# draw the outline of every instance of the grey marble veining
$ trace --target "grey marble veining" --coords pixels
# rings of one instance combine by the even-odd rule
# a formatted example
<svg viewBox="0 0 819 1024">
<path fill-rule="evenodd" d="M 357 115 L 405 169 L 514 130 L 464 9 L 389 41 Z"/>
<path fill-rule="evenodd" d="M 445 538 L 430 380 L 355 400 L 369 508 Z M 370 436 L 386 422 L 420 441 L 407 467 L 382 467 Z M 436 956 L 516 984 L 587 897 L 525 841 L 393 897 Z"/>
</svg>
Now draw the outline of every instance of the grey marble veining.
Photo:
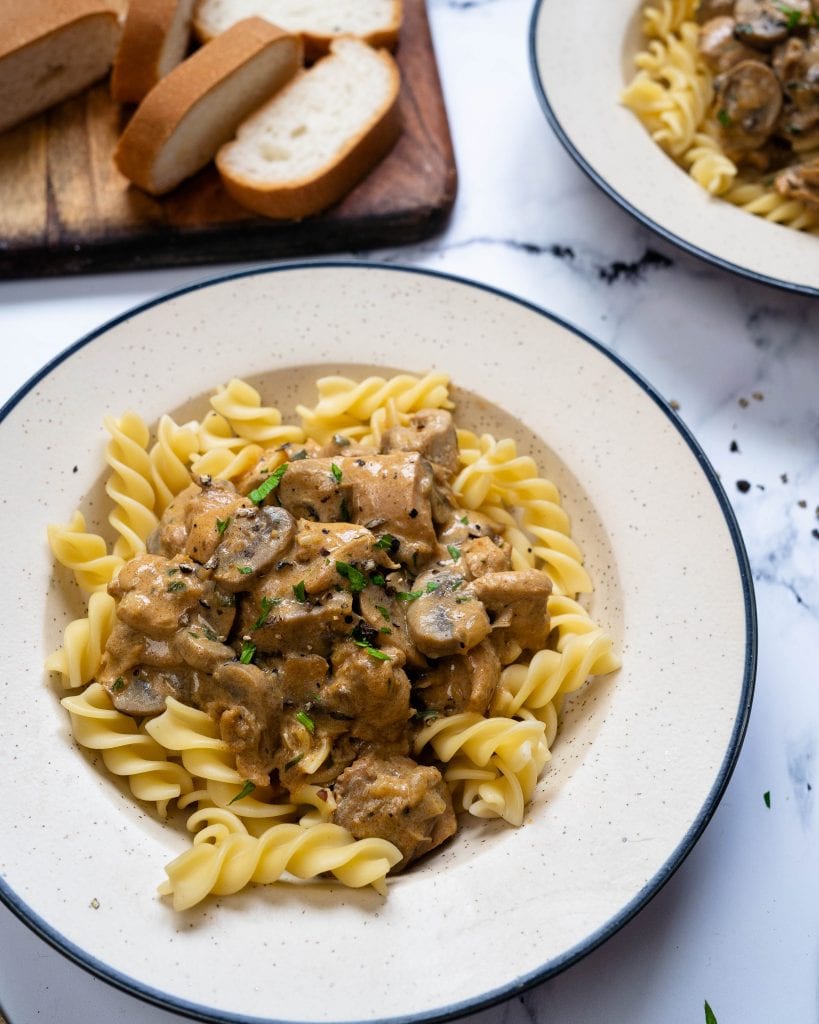
<svg viewBox="0 0 819 1024">
<path fill-rule="evenodd" d="M 489 284 L 543 307 L 593 336 L 646 378 L 677 411 L 716 468 L 741 527 L 752 567 L 759 615 L 759 666 L 753 714 L 737 769 L 713 820 L 687 860 L 652 902 L 618 933 L 567 972 L 474 1017 L 482 1024 L 686 1024 L 703 1021 L 705 999 L 721 1024 L 809 1023 L 819 1021 L 819 835 L 816 810 L 819 686 L 819 300 L 795 296 L 727 274 L 672 247 L 635 222 L 590 182 L 559 145 L 539 109 L 528 64 L 529 0 L 428 0 L 460 174 L 459 198 L 446 232 L 420 245 L 351 255 L 449 272 Z M 8 395 L 47 359 L 87 331 L 140 301 L 205 276 L 201 268 L 73 280 L 0 284 L 0 334 L 5 346 L 3 392 Z M 4 910 L 0 910 L 0 1002 L 14 1024 L 45 1020 L 73 1024 L 102 1020 L 168 1024 L 181 1018 L 139 1003 L 91 978 L 38 941 Z M 702 586 L 708 588 L 708 566 L 701 566 Z"/>
</svg>

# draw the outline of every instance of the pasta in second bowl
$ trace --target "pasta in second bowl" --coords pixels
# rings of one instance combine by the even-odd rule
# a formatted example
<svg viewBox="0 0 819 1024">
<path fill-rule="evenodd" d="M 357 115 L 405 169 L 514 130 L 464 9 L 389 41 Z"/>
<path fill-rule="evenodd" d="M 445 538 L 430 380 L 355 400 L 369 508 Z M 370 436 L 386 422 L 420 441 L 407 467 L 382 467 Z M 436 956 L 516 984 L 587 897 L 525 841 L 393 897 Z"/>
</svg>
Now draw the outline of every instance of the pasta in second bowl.
<svg viewBox="0 0 819 1024">
<path fill-rule="evenodd" d="M 10 637 L 43 622 L 35 643 L 2 646 L 8 748 L 4 795 L 11 829 L 0 840 L 2 898 L 30 925 L 93 972 L 137 995 L 210 1021 L 434 1019 L 477 1008 L 561 970 L 629 919 L 665 880 L 704 828 L 729 776 L 743 734 L 753 672 L 753 609 L 742 546 L 718 483 L 691 439 L 652 391 L 595 344 L 532 307 L 484 288 L 437 275 L 360 265 L 310 264 L 224 278 L 168 297 L 106 326 L 47 369 L 3 414 L 8 500 L 17 533 L 9 568 L 21 582 Z M 532 732 L 526 758 L 497 733 L 491 718 L 464 708 L 422 723 L 414 742 L 447 772 L 455 801 L 473 808 L 454 839 L 387 882 L 387 898 L 372 889 L 391 865 L 386 848 L 346 877 L 346 854 L 320 785 L 292 791 L 288 804 L 255 789 L 206 712 L 174 697 L 148 727 L 111 705 L 126 689 L 112 673 L 106 689 L 94 681 L 99 653 L 115 626 L 107 584 L 168 515 L 194 464 L 201 478 L 254 470 L 260 449 L 306 443 L 287 431 L 319 430 L 313 382 L 322 377 L 327 399 L 371 377 L 362 391 L 387 388 L 397 372 L 425 392 L 421 409 L 453 402 L 461 435 L 457 486 L 468 521 L 482 504 L 504 525 L 516 572 L 534 555 L 550 564 L 552 633 L 546 650 L 509 661 L 495 716 Z M 164 866 L 190 853 L 187 816 L 196 830 L 195 856 L 209 862 L 212 847 L 237 861 L 215 884 L 170 878 L 181 912 L 155 893 Z M 258 595 L 240 633 L 188 623 L 202 645 L 223 634 L 251 664 L 267 656 L 256 632 L 279 595 L 269 594 L 267 607 Z M 322 711 L 298 705 L 305 762 L 321 762 Z M 177 584 L 200 573 L 190 555 L 162 556 L 169 599 L 183 595 Z M 332 489 L 352 467 L 339 455 L 314 459 Z M 13 466 L 42 464 L 50 486 L 32 497 L 30 477 Z M 349 596 L 356 560 L 336 558 L 337 586 Z M 365 634 L 357 650 L 391 655 L 387 635 Z M 576 687 L 555 738 L 553 696 Z M 66 716 L 61 682 L 44 682 L 43 659 L 70 683 Z M 373 408 L 328 432 L 372 428 Z M 275 487 L 306 463 L 296 447 Z M 323 984 L 293 985 L 308 962 Z M 518 530 L 531 505 L 534 548 Z M 289 867 L 295 879 L 272 886 L 242 884 L 270 880 Z M 624 667 L 583 686 L 586 675 L 615 668 L 614 654 Z M 241 950 L 242 985 L 226 949 Z M 543 759 L 538 734 L 553 754 L 536 786 Z M 221 522 L 253 503 L 249 490 Z M 330 870 L 336 880 L 297 881 Z M 488 817 L 503 811 L 521 827 Z M 154 507 L 140 487 L 150 477 Z M 285 581 L 298 603 L 300 581 Z M 430 945 L 447 953 L 430 963 Z"/>
<path fill-rule="evenodd" d="M 720 266 L 766 283 L 810 294 L 819 293 L 819 269 L 816 234 L 819 217 L 810 206 L 777 193 L 773 175 L 757 174 L 737 166 L 722 152 L 719 136 L 731 130 L 728 109 L 714 109 L 714 76 L 698 53 L 697 0 L 648 0 L 642 4 L 621 0 L 596 12 L 594 27 L 576 10 L 565 10 L 553 0 L 539 0 L 532 18 L 530 48 L 536 87 L 547 116 L 561 141 L 580 165 L 614 200 L 668 240 Z M 594 68 L 594 75 L 577 71 Z"/>
</svg>

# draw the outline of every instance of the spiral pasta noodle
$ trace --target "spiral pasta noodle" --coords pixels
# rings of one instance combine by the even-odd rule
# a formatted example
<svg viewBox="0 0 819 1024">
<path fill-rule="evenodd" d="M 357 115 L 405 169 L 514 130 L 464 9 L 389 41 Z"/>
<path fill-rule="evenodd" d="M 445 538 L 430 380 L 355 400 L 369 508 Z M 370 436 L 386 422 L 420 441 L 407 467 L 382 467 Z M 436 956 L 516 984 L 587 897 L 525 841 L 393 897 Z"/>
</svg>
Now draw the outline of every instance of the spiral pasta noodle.
<svg viewBox="0 0 819 1024">
<path fill-rule="evenodd" d="M 68 624 L 63 635 L 63 646 L 46 659 L 46 668 L 61 675 L 64 688 L 69 689 L 81 687 L 93 680 L 99 668 L 104 648 L 115 622 L 115 601 L 109 594 L 97 590 L 89 596 L 87 618 L 77 619 Z"/>
<path fill-rule="evenodd" d="M 295 824 L 276 824 L 257 837 L 251 836 L 240 819 L 230 811 L 217 808 L 204 808 L 195 812 L 188 821 L 189 830 L 194 831 L 202 826 L 195 836 L 193 847 L 165 867 L 168 878 L 159 890 L 162 895 L 172 895 L 174 910 L 187 910 L 210 894 L 225 895 L 237 892 L 252 882 L 267 884 L 278 881 L 286 872 L 302 880 L 329 873 L 349 887 L 358 888 L 370 885 L 383 895 L 387 871 L 401 860 L 401 853 L 388 841 L 375 838 L 356 840 L 341 826 L 324 823 L 305 828 Z"/>
<path fill-rule="evenodd" d="M 268 447 L 284 443 L 304 441 L 304 432 L 297 427 L 282 424 L 281 413 L 275 408 L 262 406 L 260 394 L 248 383 L 235 378 L 211 396 L 211 404 L 214 410 L 226 420 L 236 435 L 246 442 L 250 442 Z"/>
<path fill-rule="evenodd" d="M 198 424 L 178 425 L 169 415 L 163 415 L 158 422 L 156 441 L 149 454 L 151 473 L 155 496 L 155 513 L 161 516 L 174 497 L 190 484 L 189 461 L 199 450 Z"/>
<path fill-rule="evenodd" d="M 449 378 L 443 374 L 430 373 L 421 378 L 408 374 L 400 374 L 388 379 L 372 376 L 360 382 L 341 376 L 320 378 L 317 382 L 319 401 L 313 408 L 300 405 L 296 408 L 306 434 L 326 445 L 335 433 L 360 441 L 372 434 L 371 419 L 381 409 L 391 407 L 393 416 L 397 413 L 405 414 L 428 408 L 453 408 L 448 393 Z"/>
<path fill-rule="evenodd" d="M 87 532 L 85 519 L 81 512 L 76 511 L 67 525 L 52 524 L 47 527 L 48 542 L 53 555 L 60 564 L 72 571 L 81 590 L 88 594 L 105 589 L 124 563 L 124 558 L 109 553 L 106 543 L 100 535 Z"/>
<path fill-rule="evenodd" d="M 132 718 L 116 710 L 104 688 L 97 683 L 92 683 L 79 695 L 64 697 L 61 702 L 69 713 L 74 737 L 81 746 L 100 752 L 107 769 L 114 775 L 126 778 L 134 796 L 141 800 L 156 803 L 159 813 L 164 816 L 169 802 L 192 790 L 193 786 L 190 775 L 181 765 L 167 761 L 164 748 L 138 727 Z"/>
<path fill-rule="evenodd" d="M 153 511 L 156 499 L 152 479 L 152 466 L 147 450 L 149 439 L 148 429 L 140 417 L 130 411 L 117 420 L 109 416 L 103 421 L 112 438 L 106 448 L 106 460 L 113 471 L 106 484 L 106 492 L 115 506 L 109 517 L 109 522 L 120 535 L 114 547 L 114 554 L 127 560 L 144 551 L 146 538 L 157 526 L 158 520 Z"/>
</svg>

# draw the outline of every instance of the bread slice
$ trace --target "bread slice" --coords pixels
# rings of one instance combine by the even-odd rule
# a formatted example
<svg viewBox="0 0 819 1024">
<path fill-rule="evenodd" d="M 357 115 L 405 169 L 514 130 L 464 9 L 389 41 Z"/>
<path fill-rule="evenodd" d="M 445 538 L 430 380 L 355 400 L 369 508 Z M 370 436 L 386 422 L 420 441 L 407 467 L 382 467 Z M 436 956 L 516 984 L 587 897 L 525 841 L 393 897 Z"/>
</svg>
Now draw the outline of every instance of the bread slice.
<svg viewBox="0 0 819 1024">
<path fill-rule="evenodd" d="M 0 132 L 80 92 L 107 73 L 113 60 L 121 30 L 120 22 L 111 5 L 101 0 L 0 0 Z"/>
<path fill-rule="evenodd" d="M 258 17 L 242 21 L 198 50 L 158 82 L 138 107 L 120 139 L 114 154 L 115 163 L 124 175 L 147 192 L 158 195 L 168 192 L 208 163 L 221 145 L 233 136 L 239 123 L 284 85 L 303 64 L 303 46 L 300 36 L 289 34 Z"/>
<path fill-rule="evenodd" d="M 394 59 L 384 50 L 377 51 L 355 37 L 334 40 L 330 53 L 307 70 L 301 72 L 279 93 L 240 125 L 236 139 L 223 146 L 216 155 L 217 167 L 226 189 L 239 203 L 265 216 L 280 219 L 301 219 L 330 206 L 350 190 L 394 144 L 401 130 L 397 103 L 401 79 Z"/>
<path fill-rule="evenodd" d="M 123 32 L 114 62 L 111 79 L 111 94 L 116 101 L 127 103 L 139 103 L 156 83 L 185 58 L 190 41 L 192 12 L 194 0 L 130 0 Z"/>
<path fill-rule="evenodd" d="M 402 0 L 197 0 L 194 15 L 194 31 L 201 40 L 207 40 L 224 31 L 239 19 L 252 15 L 261 16 L 292 32 L 298 32 L 304 35 L 308 53 L 313 54 L 327 52 L 331 41 L 341 35 L 355 35 L 376 47 L 395 48 L 402 20 Z"/>
</svg>

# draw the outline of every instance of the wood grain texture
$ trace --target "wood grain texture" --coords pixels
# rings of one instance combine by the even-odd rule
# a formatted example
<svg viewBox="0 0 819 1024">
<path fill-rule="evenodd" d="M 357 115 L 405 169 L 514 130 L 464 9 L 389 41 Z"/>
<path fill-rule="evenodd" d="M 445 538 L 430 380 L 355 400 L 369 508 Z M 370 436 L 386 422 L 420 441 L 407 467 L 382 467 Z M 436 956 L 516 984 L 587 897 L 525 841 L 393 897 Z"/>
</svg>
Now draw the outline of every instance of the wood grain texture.
<svg viewBox="0 0 819 1024">
<path fill-rule="evenodd" d="M 110 155 L 130 111 L 112 101 L 107 80 L 44 114 L 0 135 L 0 278 L 10 278 L 289 257 L 408 243 L 428 237 L 444 227 L 456 196 L 457 171 L 424 0 L 405 0 L 405 19 L 396 56 L 402 73 L 401 110 L 404 130 L 394 149 L 343 201 L 323 214 L 294 224 L 268 221 L 246 212 L 226 194 L 212 165 L 161 199 L 155 199 L 130 186 L 115 168 Z"/>
</svg>

